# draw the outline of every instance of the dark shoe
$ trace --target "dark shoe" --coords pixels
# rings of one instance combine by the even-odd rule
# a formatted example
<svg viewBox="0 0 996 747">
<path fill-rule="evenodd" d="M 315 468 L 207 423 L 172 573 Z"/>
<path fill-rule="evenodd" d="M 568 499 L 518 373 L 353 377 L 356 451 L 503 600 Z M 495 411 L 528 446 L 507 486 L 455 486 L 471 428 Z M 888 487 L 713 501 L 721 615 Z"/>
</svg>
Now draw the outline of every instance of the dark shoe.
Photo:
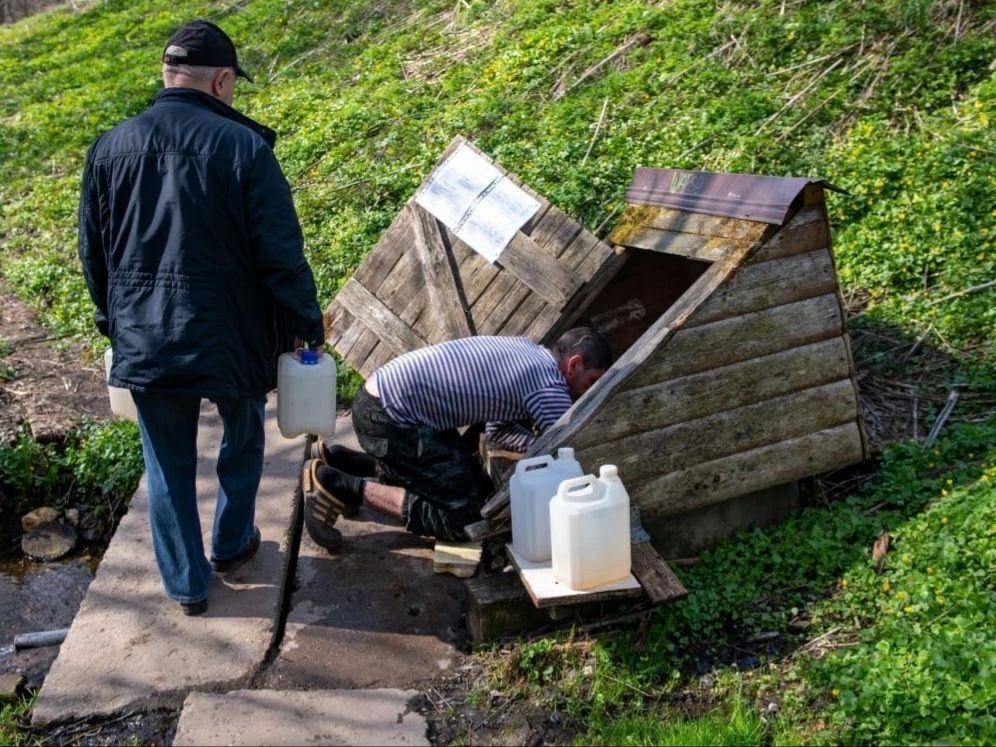
<svg viewBox="0 0 996 747">
<path fill-rule="evenodd" d="M 232 558 L 224 561 L 219 560 L 212 556 L 210 562 L 213 571 L 220 574 L 225 574 L 240 566 L 249 560 L 255 555 L 259 548 L 261 543 L 261 535 L 258 527 L 254 527 L 252 538 L 246 547 L 238 554 Z"/>
<path fill-rule="evenodd" d="M 341 445 L 329 443 L 323 440 L 316 440 L 311 447 L 310 457 L 321 461 L 325 465 L 339 469 L 347 473 L 363 478 L 372 478 L 376 476 L 377 466 L 377 460 L 365 452 L 353 450 Z"/>
<path fill-rule="evenodd" d="M 208 599 L 207 598 L 194 602 L 179 603 L 184 615 L 189 616 L 195 616 L 200 615 L 207 611 L 208 607 Z"/>
<path fill-rule="evenodd" d="M 342 544 L 342 534 L 333 527 L 346 506 L 322 485 L 318 478 L 318 470 L 323 467 L 320 460 L 314 459 L 306 462 L 303 467 L 301 482 L 304 501 L 304 523 L 309 536 L 320 546 L 331 551 L 339 549 Z"/>
</svg>

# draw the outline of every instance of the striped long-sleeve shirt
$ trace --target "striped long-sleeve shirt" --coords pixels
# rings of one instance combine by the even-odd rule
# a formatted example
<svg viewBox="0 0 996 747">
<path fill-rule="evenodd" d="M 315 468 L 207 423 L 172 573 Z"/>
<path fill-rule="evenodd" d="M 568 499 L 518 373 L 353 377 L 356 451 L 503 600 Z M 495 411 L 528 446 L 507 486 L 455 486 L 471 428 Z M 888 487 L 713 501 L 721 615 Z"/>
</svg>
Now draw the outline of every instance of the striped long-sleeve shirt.
<svg viewBox="0 0 996 747">
<path fill-rule="evenodd" d="M 390 417 L 401 425 L 426 426 L 442 430 L 495 421 L 532 421 L 543 431 L 550 427 L 572 404 L 567 384 L 549 350 L 526 338 L 480 336 L 449 341 L 407 353 L 382 366 L 374 373 L 383 406 Z"/>
</svg>

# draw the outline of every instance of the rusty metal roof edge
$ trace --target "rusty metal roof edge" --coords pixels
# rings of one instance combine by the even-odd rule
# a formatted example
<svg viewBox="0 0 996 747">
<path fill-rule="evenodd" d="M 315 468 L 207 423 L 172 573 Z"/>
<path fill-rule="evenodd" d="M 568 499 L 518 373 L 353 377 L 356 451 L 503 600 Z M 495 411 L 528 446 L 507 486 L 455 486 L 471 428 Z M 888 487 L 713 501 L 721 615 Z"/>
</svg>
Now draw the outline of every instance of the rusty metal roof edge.
<svg viewBox="0 0 996 747">
<path fill-rule="evenodd" d="M 811 184 L 819 184 L 825 188 L 840 192 L 845 191 L 821 179 L 802 177 L 777 177 L 760 175 L 691 171 L 638 167 L 626 194 L 626 200 L 630 203 L 672 208 L 685 212 L 693 212 L 781 225 L 787 220 L 790 210 L 804 188 Z"/>
</svg>

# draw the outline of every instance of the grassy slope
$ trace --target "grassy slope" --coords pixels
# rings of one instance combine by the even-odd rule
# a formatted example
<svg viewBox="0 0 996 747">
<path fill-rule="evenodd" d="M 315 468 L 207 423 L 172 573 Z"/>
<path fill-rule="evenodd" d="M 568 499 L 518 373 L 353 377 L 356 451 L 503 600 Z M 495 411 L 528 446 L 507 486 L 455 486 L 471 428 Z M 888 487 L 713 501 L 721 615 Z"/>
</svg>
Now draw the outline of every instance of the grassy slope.
<svg viewBox="0 0 996 747">
<path fill-rule="evenodd" d="M 844 291 L 870 298 L 864 321 L 924 339 L 963 362 L 961 377 L 996 383 L 996 289 L 942 301 L 946 296 L 996 277 L 996 130 L 990 125 L 996 109 L 996 5 L 922 0 L 859 2 L 556 1 L 442 2 L 134 1 L 107 1 L 80 15 L 52 14 L 0 30 L 0 240 L 4 276 L 59 331 L 91 336 L 88 304 L 74 259 L 74 213 L 79 172 L 86 146 L 96 134 L 143 108 L 158 88 L 156 54 L 172 27 L 195 15 L 208 15 L 231 31 L 258 83 L 238 92 L 238 106 L 279 130 L 278 154 L 292 183 L 324 303 L 374 242 L 454 133 L 466 134 L 537 189 L 593 227 L 613 215 L 636 164 L 828 177 L 852 193 L 830 201 Z M 832 508 L 808 511 L 777 530 L 747 534 L 713 552 L 685 575 L 693 594 L 686 603 L 658 614 L 650 626 L 596 647 L 597 675 L 583 686 L 562 687 L 563 703 L 590 722 L 592 739 L 659 742 L 661 718 L 676 717 L 675 693 L 698 689 L 742 735 L 754 727 L 735 707 L 737 693 L 780 702 L 780 717 L 766 717 L 762 738 L 993 740 L 996 656 L 986 638 L 994 586 L 981 571 L 994 566 L 994 425 L 952 428 L 932 456 L 906 444 L 893 448 L 876 483 Z M 702 684 L 695 671 L 759 630 L 781 629 L 796 616 L 813 619 L 807 639 L 833 630 L 825 656 L 771 657 L 772 665 L 741 676 L 721 665 Z M 883 578 L 871 574 L 866 549 L 885 525 L 898 536 L 896 554 Z M 642 30 L 652 37 L 578 83 L 583 73 Z M 582 166 L 604 102 L 607 123 Z"/>
</svg>

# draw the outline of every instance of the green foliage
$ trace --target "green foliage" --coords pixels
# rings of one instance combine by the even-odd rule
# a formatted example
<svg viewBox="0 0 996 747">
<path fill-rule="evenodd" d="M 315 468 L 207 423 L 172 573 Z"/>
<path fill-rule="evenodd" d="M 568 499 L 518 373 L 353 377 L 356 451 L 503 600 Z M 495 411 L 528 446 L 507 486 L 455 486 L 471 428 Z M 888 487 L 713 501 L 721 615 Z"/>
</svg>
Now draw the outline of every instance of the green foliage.
<svg viewBox="0 0 996 747">
<path fill-rule="evenodd" d="M 650 702 L 669 702 L 677 692 L 698 688 L 703 667 L 715 674 L 707 696 L 729 702 L 736 691 L 729 685 L 729 673 L 746 666 L 745 688 L 781 702 L 781 716 L 768 735 L 773 738 L 784 728 L 802 729 L 821 741 L 859 743 L 874 741 L 991 743 L 996 737 L 996 649 L 989 622 L 996 592 L 992 570 L 996 552 L 996 420 L 986 424 L 956 426 L 928 452 L 911 442 L 897 445 L 884 454 L 879 475 L 860 492 L 828 507 L 810 508 L 776 527 L 745 532 L 703 556 L 699 564 L 678 573 L 691 594 L 682 603 L 659 609 L 647 629 L 627 630 L 594 650 L 595 669 L 588 688 L 568 706 L 594 727 L 587 739 L 615 743 L 629 733 L 635 744 L 655 739 L 636 716 Z M 887 528 L 895 539 L 883 575 L 877 575 L 869 555 L 874 540 Z M 795 647 L 823 636 L 827 642 L 827 655 L 782 658 Z M 780 633 L 781 647 L 769 651 L 744 641 L 766 630 Z M 790 620 L 810 620 L 806 633 L 791 633 Z M 533 651 L 556 646 L 552 640 L 531 644 Z"/>
<path fill-rule="evenodd" d="M 15 517 L 40 505 L 67 506 L 84 503 L 103 513 L 107 507 L 127 501 L 134 492 L 144 468 L 137 426 L 129 421 L 113 421 L 86 423 L 70 434 L 64 444 L 41 444 L 23 433 L 8 447 L 0 447 L 0 495 L 5 513 Z"/>
<path fill-rule="evenodd" d="M 686 718 L 667 709 L 660 712 L 641 713 L 624 716 L 620 719 L 599 725 L 588 734 L 584 744 L 639 745 L 668 747 L 695 746 L 705 747 L 712 745 L 727 747 L 765 744 L 766 729 L 755 708 L 738 693 L 728 705 L 696 717 Z"/>
<path fill-rule="evenodd" d="M 636 164 L 828 177 L 852 192 L 831 200 L 842 279 L 847 289 L 871 290 L 876 314 L 918 336 L 926 330 L 952 353 L 972 345 L 993 361 L 993 290 L 937 301 L 996 275 L 991 208 L 995 203 L 993 103 L 996 5 L 917 0 L 801 3 L 687 0 L 668 3 L 525 0 L 452 4 L 449 0 L 319 2 L 254 0 L 235 6 L 219 0 L 107 0 L 78 13 L 55 12 L 0 29 L 0 151 L 11 154 L 0 163 L 0 249 L 5 255 L 3 274 L 55 330 L 94 338 L 89 305 L 73 250 L 76 200 L 83 155 L 92 138 L 145 107 L 158 87 L 158 52 L 170 30 L 193 16 L 213 17 L 231 32 L 258 84 L 239 86 L 237 105 L 280 132 L 277 153 L 291 182 L 323 305 L 327 302 L 380 235 L 453 135 L 465 133 L 542 193 L 589 225 L 600 224 L 617 208 Z M 650 36 L 607 64 L 597 65 L 641 31 Z M 607 115 L 596 141 L 591 140 L 604 101 Z M 341 395 L 347 395 L 357 381 L 344 374 Z"/>
<path fill-rule="evenodd" d="M 42 743 L 37 737 L 33 737 L 25 728 L 34 699 L 33 698 L 25 698 L 0 706 L 0 744 L 12 747 L 21 747 L 25 745 L 33 745 Z"/>
</svg>

